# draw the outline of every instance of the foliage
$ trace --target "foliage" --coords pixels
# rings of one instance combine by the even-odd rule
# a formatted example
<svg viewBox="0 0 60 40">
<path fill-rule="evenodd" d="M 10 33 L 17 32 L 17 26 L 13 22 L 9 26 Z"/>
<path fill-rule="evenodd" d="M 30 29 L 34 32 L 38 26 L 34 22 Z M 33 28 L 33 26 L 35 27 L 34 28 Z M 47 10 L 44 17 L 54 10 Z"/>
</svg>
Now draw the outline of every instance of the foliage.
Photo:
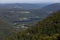
<svg viewBox="0 0 60 40">
<path fill-rule="evenodd" d="M 60 11 L 56 12 L 52 15 L 48 17 L 42 21 L 39 22 L 31 28 L 25 30 L 19 31 L 21 32 L 16 33 L 13 35 L 9 36 L 6 40 L 58 40 L 60 36 L 60 12 L 58 12 Z"/>
<path fill-rule="evenodd" d="M 0 20 L 0 40 L 4 40 L 6 36 L 12 33 L 13 31 L 10 30 L 14 30 L 13 29 L 12 25 L 11 25 L 5 21 L 1 19 Z"/>
</svg>

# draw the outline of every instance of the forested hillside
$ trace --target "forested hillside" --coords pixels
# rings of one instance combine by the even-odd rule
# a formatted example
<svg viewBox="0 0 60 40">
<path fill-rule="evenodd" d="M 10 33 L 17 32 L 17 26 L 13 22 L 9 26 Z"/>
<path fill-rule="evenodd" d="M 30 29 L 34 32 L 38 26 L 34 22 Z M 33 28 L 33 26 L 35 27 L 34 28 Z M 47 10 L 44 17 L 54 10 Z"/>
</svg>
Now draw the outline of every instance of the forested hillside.
<svg viewBox="0 0 60 40">
<path fill-rule="evenodd" d="M 12 34 L 14 30 L 12 25 L 11 25 L 5 21 L 1 19 L 0 20 L 0 40 L 5 40 L 5 37 L 8 35 Z"/>
<path fill-rule="evenodd" d="M 6 40 L 59 40 L 60 36 L 59 37 L 60 33 L 60 11 L 59 11 L 57 12 L 56 12 L 45 19 L 44 20 L 37 23 L 35 24 L 37 25 L 35 25 L 31 28 L 25 30 L 19 31 L 21 32 L 16 33 L 13 35 L 7 37 Z"/>
</svg>

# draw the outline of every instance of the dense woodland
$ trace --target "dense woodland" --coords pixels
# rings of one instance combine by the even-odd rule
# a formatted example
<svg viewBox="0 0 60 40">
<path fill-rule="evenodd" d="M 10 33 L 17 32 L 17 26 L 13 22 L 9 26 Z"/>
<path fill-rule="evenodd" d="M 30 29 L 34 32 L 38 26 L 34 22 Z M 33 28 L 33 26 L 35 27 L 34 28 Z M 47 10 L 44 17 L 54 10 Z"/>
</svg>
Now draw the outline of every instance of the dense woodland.
<svg viewBox="0 0 60 40">
<path fill-rule="evenodd" d="M 14 30 L 12 25 L 11 25 L 5 21 L 1 19 L 0 20 L 0 40 L 4 40 L 6 36 L 12 34 L 14 32 L 11 30 Z"/>
<path fill-rule="evenodd" d="M 35 25 L 28 29 L 20 31 L 20 32 L 15 33 L 12 35 L 6 37 L 6 40 L 59 40 L 60 38 L 60 11 L 56 12 L 55 12 L 51 15 L 45 19 L 35 24 Z"/>
</svg>

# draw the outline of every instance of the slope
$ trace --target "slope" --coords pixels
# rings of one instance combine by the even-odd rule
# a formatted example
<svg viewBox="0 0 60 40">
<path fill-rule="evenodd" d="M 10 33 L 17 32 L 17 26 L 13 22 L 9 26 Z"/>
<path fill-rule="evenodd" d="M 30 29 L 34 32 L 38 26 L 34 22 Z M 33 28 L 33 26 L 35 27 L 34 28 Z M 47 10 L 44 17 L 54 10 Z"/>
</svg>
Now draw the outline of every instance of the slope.
<svg viewBox="0 0 60 40">
<path fill-rule="evenodd" d="M 14 32 L 13 26 L 8 23 L 5 21 L 1 19 L 0 20 L 0 40 L 5 40 L 5 37 L 10 34 Z"/>
<path fill-rule="evenodd" d="M 44 7 L 40 9 L 32 10 L 32 13 L 34 13 L 34 15 L 37 15 L 42 17 L 43 18 L 54 12 L 58 10 L 60 10 L 60 3 L 53 3 L 55 4 L 51 4 Z"/>
<path fill-rule="evenodd" d="M 15 36 L 10 36 L 6 39 L 9 40 L 57 40 L 57 36 L 59 36 L 60 30 L 60 11 L 59 11 L 57 12 L 56 12 L 52 15 L 48 17 L 42 21 L 39 22 L 31 28 L 30 28 L 26 30 L 21 31 L 15 34 L 13 35 Z"/>
</svg>

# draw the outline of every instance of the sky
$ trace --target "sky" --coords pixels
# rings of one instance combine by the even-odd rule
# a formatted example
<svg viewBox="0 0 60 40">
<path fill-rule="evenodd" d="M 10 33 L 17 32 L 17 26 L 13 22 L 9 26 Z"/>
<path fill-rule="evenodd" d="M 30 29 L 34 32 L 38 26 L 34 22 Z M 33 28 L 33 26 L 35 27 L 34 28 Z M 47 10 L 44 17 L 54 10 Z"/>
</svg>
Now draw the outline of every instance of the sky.
<svg viewBox="0 0 60 40">
<path fill-rule="evenodd" d="M 50 3 L 48 2 L 53 3 L 58 3 L 59 2 L 60 4 L 60 0 L 0 0 L 0 3 Z"/>
</svg>

